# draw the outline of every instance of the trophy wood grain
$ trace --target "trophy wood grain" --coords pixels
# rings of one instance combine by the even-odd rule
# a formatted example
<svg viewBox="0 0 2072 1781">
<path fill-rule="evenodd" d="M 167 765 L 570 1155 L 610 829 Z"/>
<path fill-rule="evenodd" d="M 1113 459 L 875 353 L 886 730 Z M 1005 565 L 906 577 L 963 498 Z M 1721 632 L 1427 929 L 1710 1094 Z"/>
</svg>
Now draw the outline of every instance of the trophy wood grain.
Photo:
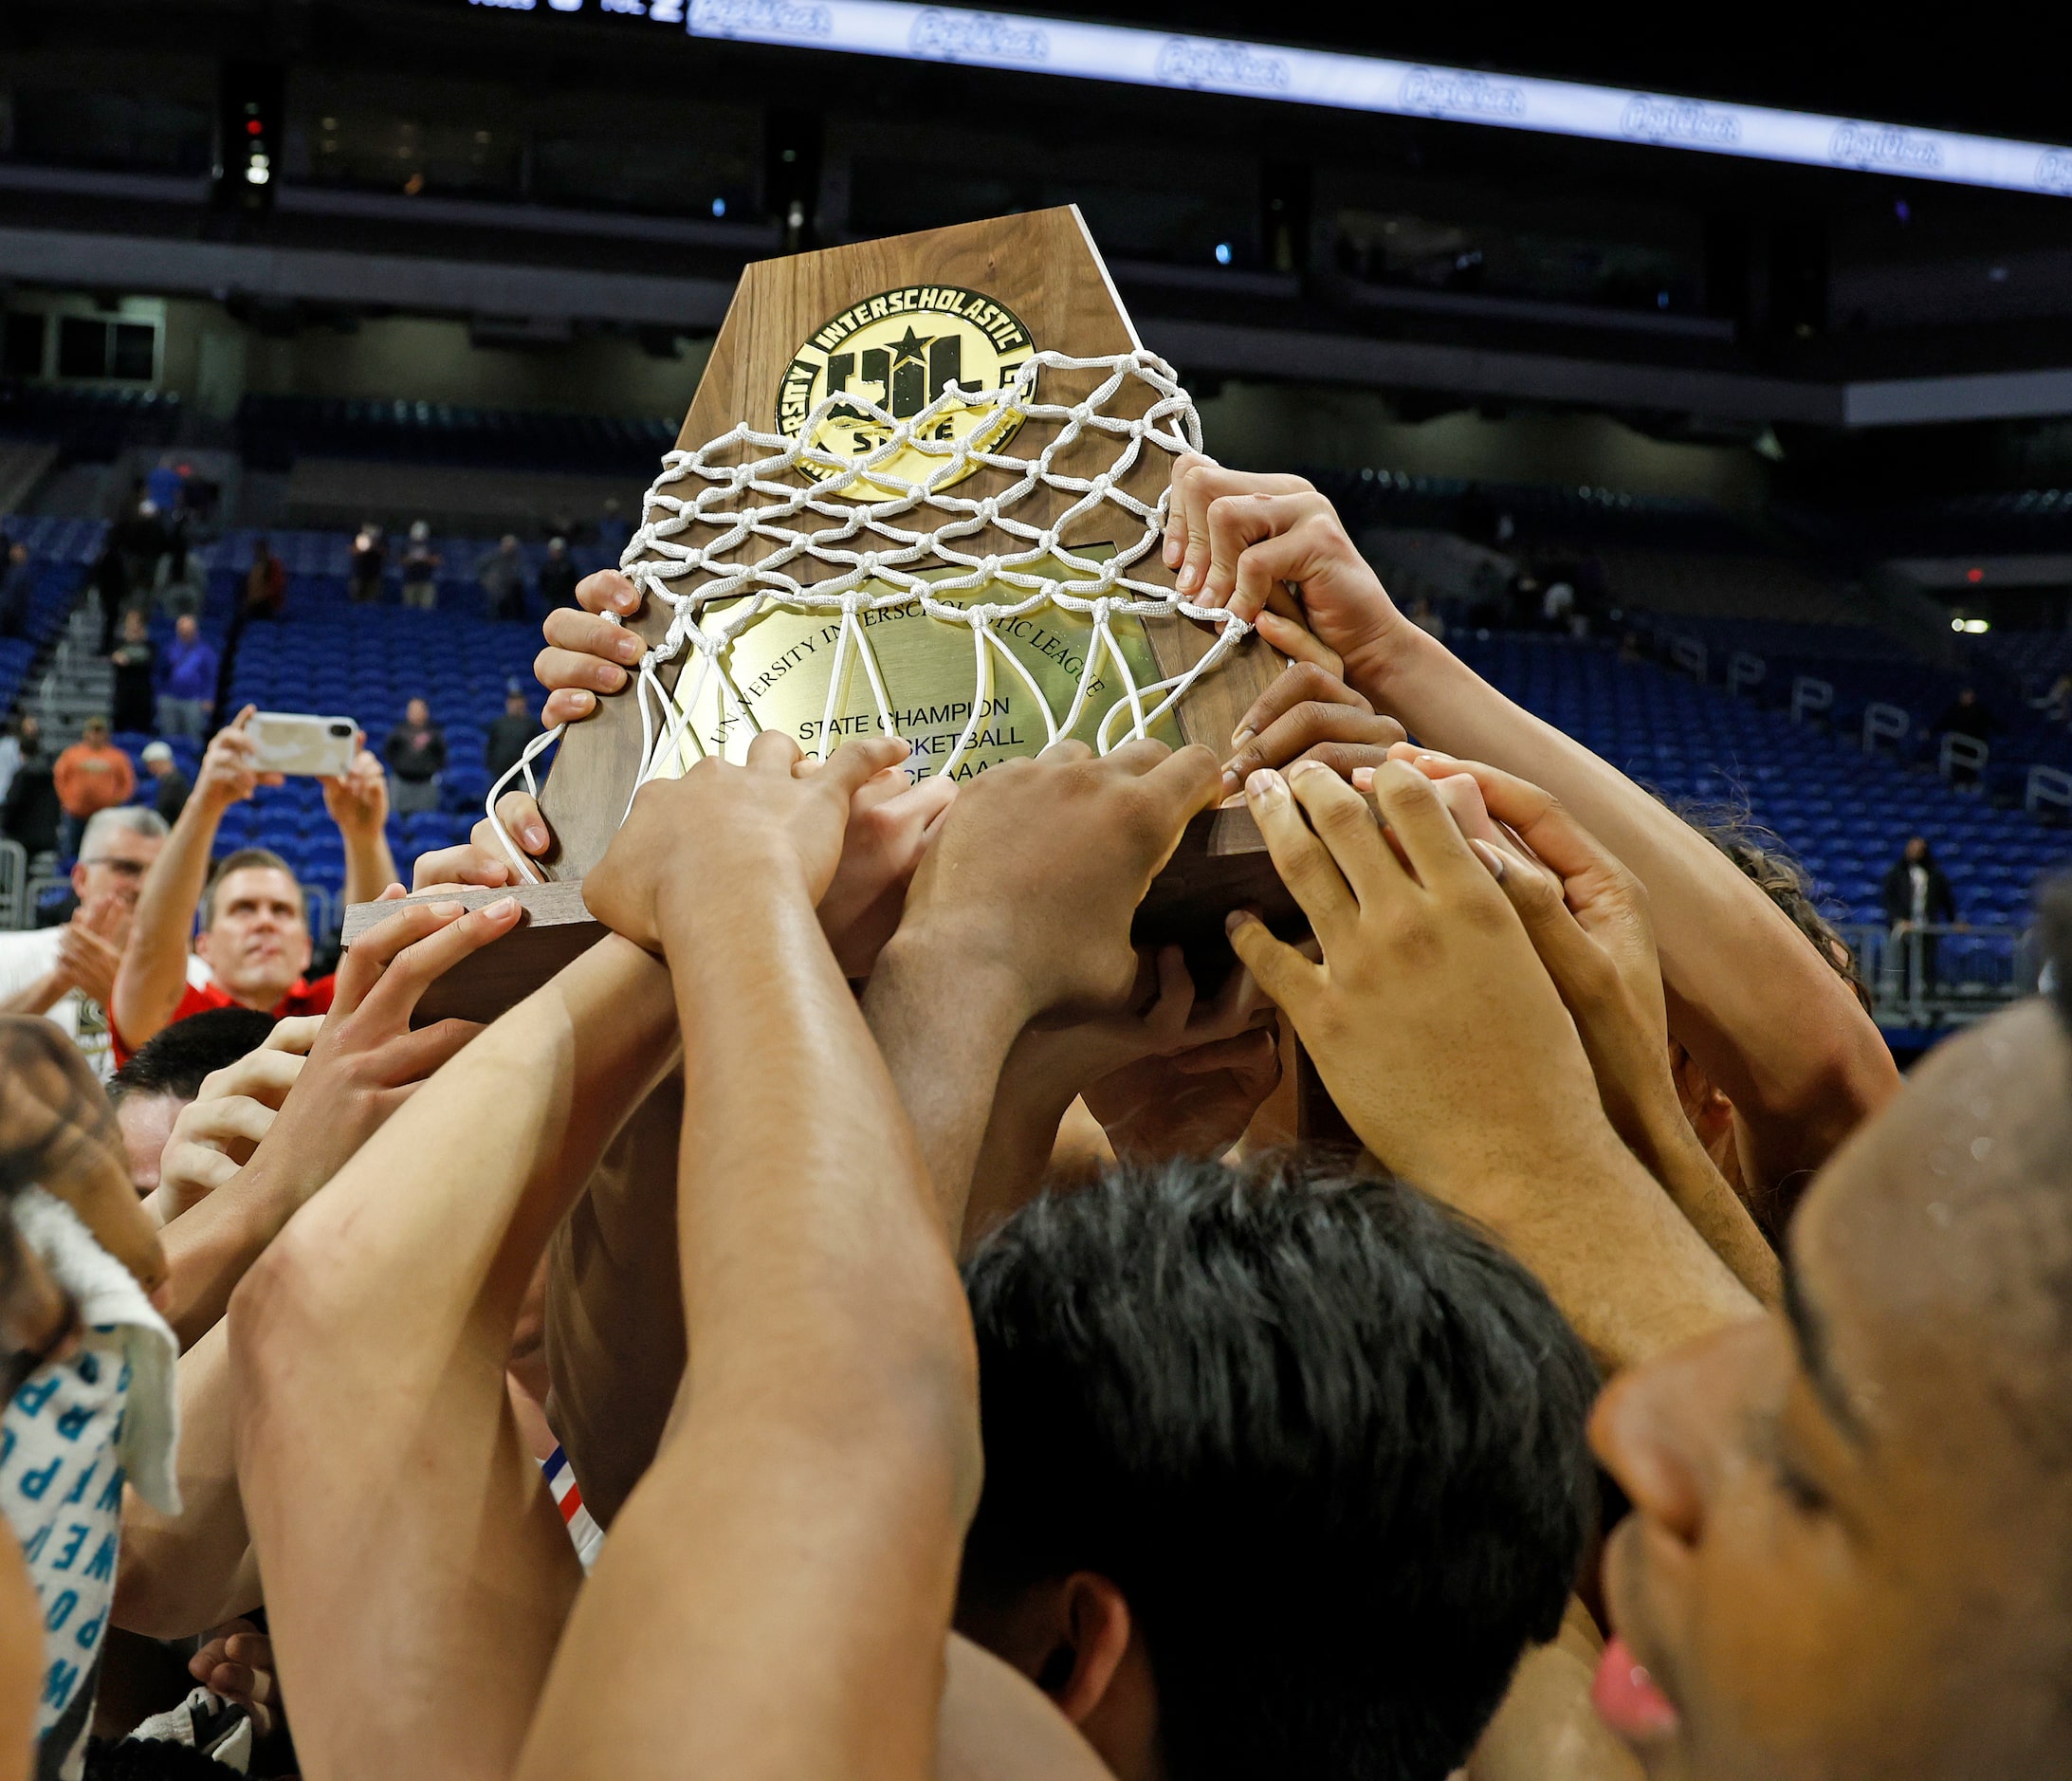
<svg viewBox="0 0 2072 1781">
<path fill-rule="evenodd" d="M 420 1027 L 452 1017 L 481 1021 L 491 1020 L 516 1004 L 604 936 L 607 930 L 586 909 L 578 882 L 550 882 L 509 889 L 449 887 L 399 899 L 349 905 L 342 927 L 341 944 L 349 948 L 380 921 L 410 905 L 457 902 L 475 909 L 507 895 L 521 904 L 520 922 L 508 934 L 470 954 L 426 987 L 413 1015 L 412 1026 Z"/>
<path fill-rule="evenodd" d="M 761 431 L 773 431 L 782 374 L 813 333 L 858 301 L 909 285 L 933 284 L 974 289 L 1006 305 L 1027 328 L 1037 348 L 1088 357 L 1130 351 L 1141 343 L 1075 207 L 1063 207 L 751 264 L 745 269 L 680 433 L 679 449 L 693 450 L 745 420 Z M 597 713 L 565 732 L 540 800 L 558 842 L 547 867 L 556 879 L 577 878 L 601 856 L 624 812 L 640 756 L 641 720 L 632 688 L 599 701 Z M 1183 701 L 1178 713 L 1182 733 L 1222 753 L 1238 719 L 1279 669 L 1277 659 L 1254 636 Z M 1173 674 L 1199 659 L 1215 641 L 1210 629 L 1177 616 L 1145 626 L 1162 674 Z M 1172 460 L 1162 449 L 1146 448 L 1119 487 L 1149 505 L 1167 484 Z M 1095 387 L 1098 374 L 1046 370 L 1036 398 L 1046 404 L 1080 401 Z M 1093 434 L 1055 460 L 1066 473 L 1091 474 L 1105 467 L 1113 450 L 1111 436 Z M 1067 545 L 1117 542 L 1115 508 L 1086 516 L 1064 535 Z M 1071 504 L 1070 495 L 1043 487 L 1016 506 L 1017 517 L 1047 523 Z M 956 487 L 972 499 L 1002 491 L 1015 480 L 1010 472 L 983 467 Z M 651 647 L 663 639 L 671 615 L 652 601 L 631 624 Z M 1015 435 L 1012 450 L 1033 456 L 1055 425 L 1032 419 Z M 1021 548 L 1012 536 L 989 528 L 962 544 L 973 552 Z M 1155 552 L 1130 571 L 1136 578 L 1170 586 L 1171 574 Z M 837 571 L 806 558 L 792 566 L 800 580 L 825 579 Z M 658 670 L 665 688 L 674 689 L 682 658 Z M 1150 392 L 1133 383 L 1124 391 L 1143 413 Z M 700 527 L 686 542 L 705 542 L 717 533 Z M 803 528 L 834 523 L 803 517 Z"/>
</svg>

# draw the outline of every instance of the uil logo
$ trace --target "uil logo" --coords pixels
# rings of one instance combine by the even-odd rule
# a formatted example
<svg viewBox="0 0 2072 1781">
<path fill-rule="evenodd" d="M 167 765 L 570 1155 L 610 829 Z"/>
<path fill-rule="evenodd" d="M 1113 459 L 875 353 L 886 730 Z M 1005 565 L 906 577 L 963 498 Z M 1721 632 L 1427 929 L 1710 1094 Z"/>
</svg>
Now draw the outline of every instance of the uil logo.
<svg viewBox="0 0 2072 1781">
<path fill-rule="evenodd" d="M 947 394 L 951 396 L 927 422 L 921 434 L 934 450 L 908 442 L 875 468 L 876 474 L 907 483 L 926 482 L 950 462 L 941 448 L 969 438 L 975 450 L 997 450 L 1019 429 L 1021 414 L 992 403 L 966 405 L 955 396 L 1011 386 L 1034 349 L 1028 330 L 1007 307 L 979 292 L 946 285 L 917 285 L 879 293 L 836 315 L 813 333 L 782 376 L 777 406 L 778 429 L 796 438 L 816 407 L 831 397 L 854 396 L 858 402 L 838 401 L 819 419 L 809 443 L 842 459 L 864 460 L 892 437 L 893 427 L 871 410 L 885 411 L 894 422 L 912 421 Z M 852 476 L 840 491 L 868 501 L 905 492 L 895 485 Z M 818 482 L 845 476 L 837 466 L 802 461 L 800 468 Z M 936 485 L 944 487 L 980 468 L 970 462 Z"/>
</svg>

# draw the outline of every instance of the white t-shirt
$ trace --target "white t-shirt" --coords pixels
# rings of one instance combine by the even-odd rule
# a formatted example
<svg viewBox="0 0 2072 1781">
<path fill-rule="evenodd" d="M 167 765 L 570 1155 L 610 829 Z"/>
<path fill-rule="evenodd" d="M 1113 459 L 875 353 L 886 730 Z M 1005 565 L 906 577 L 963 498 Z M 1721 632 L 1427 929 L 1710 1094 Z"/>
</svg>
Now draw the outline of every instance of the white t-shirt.
<svg viewBox="0 0 2072 1781">
<path fill-rule="evenodd" d="M 63 924 L 47 927 L 15 932 L 0 932 L 0 1001 L 17 995 L 43 980 L 57 966 Z M 108 1017 L 104 1009 L 74 988 L 58 999 L 44 1015 L 61 1027 L 87 1059 L 98 1077 L 105 1081 L 115 1070 Z M 201 987 L 212 981 L 207 964 L 192 952 L 187 961 L 187 982 L 193 986 Z"/>
</svg>

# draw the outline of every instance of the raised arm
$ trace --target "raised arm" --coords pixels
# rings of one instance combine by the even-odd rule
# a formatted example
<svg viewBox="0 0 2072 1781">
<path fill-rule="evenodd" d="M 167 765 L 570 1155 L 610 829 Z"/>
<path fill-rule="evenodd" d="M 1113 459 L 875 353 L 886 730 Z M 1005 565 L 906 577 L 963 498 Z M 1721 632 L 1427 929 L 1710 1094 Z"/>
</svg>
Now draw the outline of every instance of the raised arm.
<svg viewBox="0 0 2072 1781">
<path fill-rule="evenodd" d="M 242 1497 L 265 1576 L 268 1616 L 306 1775 L 508 1776 L 579 1575 L 577 1560 L 517 1428 L 504 1379 L 517 1313 L 550 1232 L 626 1112 L 674 1062 L 668 981 L 638 949 L 608 938 L 447 1063 L 291 1222 L 240 1287 L 229 1319 Z M 406 1001 L 466 949 L 473 927 L 509 917 L 493 907 L 461 916 L 386 973 L 361 1009 Z M 395 1676 L 437 1678 L 424 1690 L 395 1688 Z"/>
<path fill-rule="evenodd" d="M 816 775 L 793 777 L 797 749 L 775 733 L 757 739 L 745 769 L 705 761 L 680 781 L 650 784 L 584 890 L 599 917 L 667 958 L 685 1041 L 686 1092 L 677 1225 L 690 1352 L 683 1405 L 655 1461 L 622 1511 L 567 1628 L 520 1775 L 923 1777 L 931 1774 L 946 1633 L 963 1530 L 977 1496 L 979 1460 L 975 1364 L 968 1314 L 917 1146 L 815 911 L 836 863 L 856 777 L 885 763 L 884 744 L 850 744 Z"/>
<path fill-rule="evenodd" d="M 1623 1144 L 1607 1120 L 1577 1028 L 1487 861 L 1472 851 L 1428 779 L 1393 761 L 1374 771 L 1373 796 L 1396 845 L 1384 838 L 1372 807 L 1337 775 L 1315 763 L 1253 774 L 1246 794 L 1281 874 L 1309 916 L 1323 957 L 1315 964 L 1270 935 L 1256 916 L 1232 917 L 1232 942 L 1260 984 L 1289 1013 L 1338 1106 L 1363 1142 L 1391 1169 L 1483 1222 L 1537 1276 L 1604 1368 L 1616 1370 L 1757 1311 L 1757 1304 Z"/>
<path fill-rule="evenodd" d="M 128 942 L 116 980 L 110 1013 L 114 1029 L 133 1052 L 168 1024 L 183 995 L 195 916 L 209 875 L 212 848 L 223 815 L 231 804 L 249 798 L 260 784 L 280 784 L 280 775 L 260 775 L 250 763 L 254 746 L 245 728 L 257 707 L 248 706 L 231 724 L 217 732 L 206 750 L 192 792 L 140 890 Z"/>
<path fill-rule="evenodd" d="M 1899 1085 L 1888 1049 L 1851 991 L 1781 912 L 1706 839 L 1616 768 L 1507 698 L 1396 610 L 1326 499 L 1296 478 L 1242 476 L 1195 458 L 1180 469 L 1167 560 L 1181 564 L 1181 585 L 1259 619 L 1263 635 L 1291 653 L 1308 655 L 1302 627 L 1264 607 L 1272 588 L 1298 584 L 1302 619 L 1329 652 L 1327 664 L 1379 712 L 1401 721 L 1421 744 L 1495 766 L 1546 788 L 1634 872 L 1648 892 L 1668 995 L 1671 1029 L 1744 1115 L 1761 1185 L 1815 1166 Z M 1233 768 L 1240 777 L 1269 762 L 1269 731 L 1309 695 L 1272 688 L 1241 725 Z M 1283 762 L 1327 735 L 1308 711 L 1272 740 Z"/>
<path fill-rule="evenodd" d="M 399 882 L 395 863 L 384 832 L 389 804 L 387 779 L 381 763 L 365 746 L 361 737 L 348 772 L 340 778 L 324 778 L 320 780 L 326 808 L 340 835 L 345 857 L 344 896 L 348 903 L 373 901 L 391 883 Z"/>
</svg>

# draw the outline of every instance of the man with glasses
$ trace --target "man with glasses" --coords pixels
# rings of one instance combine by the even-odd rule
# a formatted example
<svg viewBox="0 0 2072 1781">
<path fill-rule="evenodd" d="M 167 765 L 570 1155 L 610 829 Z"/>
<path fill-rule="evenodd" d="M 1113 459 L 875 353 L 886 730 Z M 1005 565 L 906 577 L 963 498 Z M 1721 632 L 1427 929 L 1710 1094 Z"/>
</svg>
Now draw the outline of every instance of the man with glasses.
<svg viewBox="0 0 2072 1781">
<path fill-rule="evenodd" d="M 86 822 L 70 883 L 78 904 L 68 922 L 23 932 L 0 932 L 0 1014 L 42 1015 L 62 1027 L 103 1080 L 114 1069 L 107 1007 L 144 876 L 165 843 L 169 825 L 151 809 L 122 806 L 101 810 Z M 206 982 L 207 969 L 196 961 L 190 973 Z"/>
</svg>

